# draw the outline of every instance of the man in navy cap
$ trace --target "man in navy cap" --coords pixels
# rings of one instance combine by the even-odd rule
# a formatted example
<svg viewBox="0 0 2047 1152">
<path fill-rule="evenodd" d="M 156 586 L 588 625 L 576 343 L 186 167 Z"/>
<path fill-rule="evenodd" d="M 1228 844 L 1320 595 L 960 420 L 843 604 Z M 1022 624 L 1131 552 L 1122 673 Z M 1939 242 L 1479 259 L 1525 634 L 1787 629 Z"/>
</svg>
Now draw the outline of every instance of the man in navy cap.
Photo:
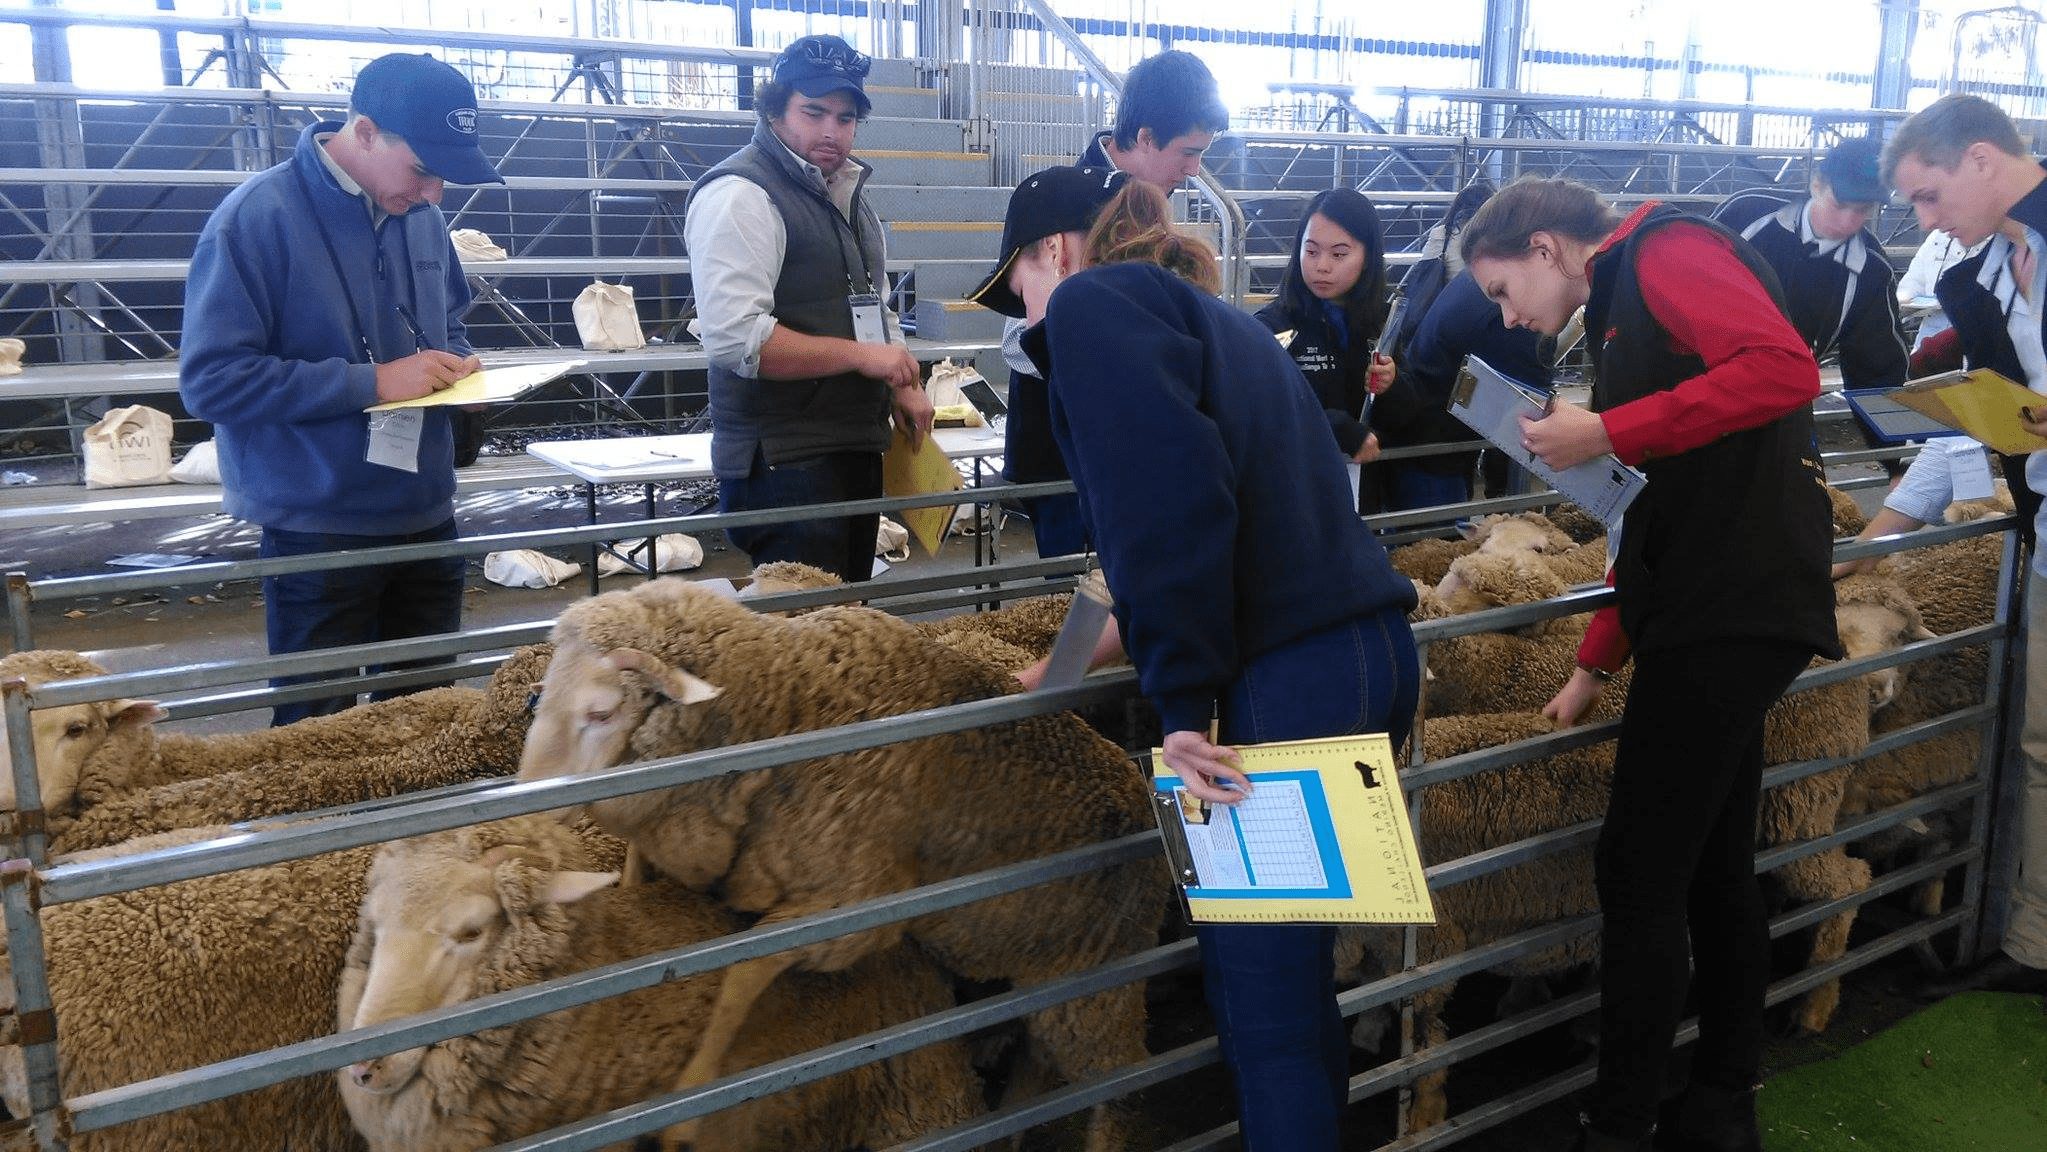
<svg viewBox="0 0 2047 1152">
<path fill-rule="evenodd" d="M 261 555 L 284 556 L 453 539 L 453 437 L 447 408 L 365 413 L 371 405 L 426 396 L 478 370 L 461 319 L 472 298 L 438 205 L 445 184 L 503 183 L 479 145 L 476 95 L 461 73 L 427 55 L 390 54 L 373 61 L 358 73 L 346 121 L 317 123 L 304 130 L 290 159 L 249 179 L 222 202 L 202 232 L 188 273 L 180 362 L 180 393 L 191 414 L 214 423 L 228 513 L 262 526 Z M 266 625 L 272 654 L 455 631 L 459 628 L 464 563 L 459 557 L 264 578 Z M 278 705 L 273 724 L 340 710 L 352 697 Z"/>
<path fill-rule="evenodd" d="M 871 61 L 836 36 L 799 38 L 775 57 L 770 80 L 756 88 L 758 122 L 751 142 L 703 176 L 692 193 L 684 223 L 698 311 L 697 333 L 709 358 L 713 466 L 724 512 L 877 498 L 882 494 L 881 455 L 889 444 L 891 419 L 915 444 L 931 426 L 932 407 L 886 298 L 888 289 L 881 223 L 861 192 L 872 170 L 850 154 L 860 122 L 872 108 L 863 86 Z M 870 515 L 732 529 L 729 537 L 757 564 L 785 559 L 807 563 L 854 583 L 872 574 L 878 516 Z"/>
<path fill-rule="evenodd" d="M 1837 351 L 1844 387 L 1852 389 L 1891 387 L 1902 383 L 1907 373 L 1907 348 L 1902 336 L 1895 294 L 1895 275 L 1879 239 L 1867 226 L 1886 196 L 1877 170 L 1881 143 L 1872 137 L 1851 137 L 1834 146 L 1817 165 L 1809 183 L 1809 197 L 1788 202 L 1764 192 L 1737 194 L 1715 209 L 1712 216 L 1750 242 L 1777 273 L 1793 325 L 1819 358 Z"/>
</svg>

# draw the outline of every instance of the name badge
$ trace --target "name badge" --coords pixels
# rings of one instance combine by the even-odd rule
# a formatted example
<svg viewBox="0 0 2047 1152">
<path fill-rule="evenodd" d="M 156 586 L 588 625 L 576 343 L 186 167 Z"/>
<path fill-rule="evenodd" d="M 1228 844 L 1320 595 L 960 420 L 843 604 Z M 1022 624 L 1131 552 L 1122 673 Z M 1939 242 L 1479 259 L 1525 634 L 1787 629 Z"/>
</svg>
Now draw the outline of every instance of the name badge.
<svg viewBox="0 0 2047 1152">
<path fill-rule="evenodd" d="M 1979 444 L 1964 437 L 1952 437 L 1945 440 L 1948 456 L 1953 499 L 1959 501 L 1986 499 L 1994 495 L 1994 483 L 1986 452 Z"/>
<path fill-rule="evenodd" d="M 411 473 L 419 472 L 419 452 L 425 417 L 423 409 L 413 408 L 369 413 L 366 459 L 368 463 L 392 468 Z"/>
<path fill-rule="evenodd" d="M 850 294 L 848 301 L 855 341 L 863 343 L 883 344 L 888 342 L 880 295 L 872 293 Z"/>
</svg>

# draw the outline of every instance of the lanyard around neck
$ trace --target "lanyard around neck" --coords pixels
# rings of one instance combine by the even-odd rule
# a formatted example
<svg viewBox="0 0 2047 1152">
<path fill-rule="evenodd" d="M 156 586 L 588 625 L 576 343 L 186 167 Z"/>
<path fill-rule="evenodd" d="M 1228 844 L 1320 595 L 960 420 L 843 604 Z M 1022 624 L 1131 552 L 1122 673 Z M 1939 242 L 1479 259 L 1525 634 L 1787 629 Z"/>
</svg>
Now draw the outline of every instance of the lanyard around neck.
<svg viewBox="0 0 2047 1152">
<path fill-rule="evenodd" d="M 350 320 L 355 330 L 356 343 L 363 356 L 363 361 L 374 365 L 377 361 L 368 335 L 369 327 L 351 285 L 351 279 L 341 260 L 324 216 L 303 173 L 294 166 L 293 173 L 298 189 L 311 215 L 347 305 Z M 419 349 L 425 350 L 427 343 L 416 322 L 401 305 L 399 309 L 401 317 L 411 330 Z M 384 279 L 384 263 L 378 230 L 373 226 L 372 237 L 376 252 L 375 268 L 379 280 Z M 405 268 L 410 269 L 409 237 L 401 223 L 399 230 L 401 244 L 405 250 Z"/>
</svg>

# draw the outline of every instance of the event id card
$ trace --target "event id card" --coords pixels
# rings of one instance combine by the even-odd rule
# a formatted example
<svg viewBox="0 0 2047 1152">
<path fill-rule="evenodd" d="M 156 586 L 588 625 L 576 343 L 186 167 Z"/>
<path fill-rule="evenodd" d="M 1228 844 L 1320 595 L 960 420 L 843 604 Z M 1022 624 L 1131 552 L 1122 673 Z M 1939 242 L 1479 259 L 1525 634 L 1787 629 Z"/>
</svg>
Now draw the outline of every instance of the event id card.
<svg viewBox="0 0 2047 1152">
<path fill-rule="evenodd" d="M 862 343 L 884 344 L 889 342 L 884 321 L 881 297 L 873 292 L 849 295 L 848 299 L 855 341 Z"/>
<path fill-rule="evenodd" d="M 415 473 L 419 470 L 419 452 L 425 416 L 421 408 L 368 412 L 368 445 L 365 458 L 369 463 Z"/>
</svg>

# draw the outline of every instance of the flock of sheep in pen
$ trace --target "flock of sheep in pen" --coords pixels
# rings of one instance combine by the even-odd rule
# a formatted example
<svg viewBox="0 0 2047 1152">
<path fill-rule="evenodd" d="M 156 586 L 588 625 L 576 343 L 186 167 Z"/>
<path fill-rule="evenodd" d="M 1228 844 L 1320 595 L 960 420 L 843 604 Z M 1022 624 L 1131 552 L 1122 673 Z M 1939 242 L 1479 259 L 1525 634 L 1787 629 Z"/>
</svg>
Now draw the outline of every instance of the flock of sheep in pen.
<svg viewBox="0 0 2047 1152">
<path fill-rule="evenodd" d="M 531 816 L 54 907 L 43 912 L 65 1098 L 359 1027 L 1151 828 L 1145 782 L 1122 749 L 1068 712 L 620 797 L 570 814 Z M 662 580 L 572 605 L 545 644 L 516 652 L 481 690 L 450 686 L 264 732 L 201 736 L 159 732 L 153 703 L 118 701 L 37 711 L 33 727 L 52 852 L 77 861 L 211 839 L 237 825 L 493 776 L 553 777 L 1018 692 L 1011 674 L 1047 652 L 1066 608 L 1061 596 L 918 624 L 856 606 L 774 616 L 678 580 Z M 1032 986 L 1153 947 L 1177 924 L 1163 867 L 1149 858 L 737 965 L 72 1139 L 73 1149 L 453 1152 L 487 1147 L 952 1007 L 962 983 Z M 947 1041 L 667 1129 L 663 1148 L 831 1150 L 886 1147 L 1145 1057 L 1145 987 L 1132 983 L 1030 1014 L 997 1065 L 993 1045 Z M 1423 752 L 1430 761 L 1549 733 L 1539 709 L 1570 670 L 1585 616 L 1431 644 Z M 1470 537 L 1396 549 L 1395 564 L 1424 587 L 1418 619 L 1541 600 L 1600 578 L 1605 548 L 1598 524 L 1571 509 L 1482 520 Z M 1422 792 L 1419 844 L 1432 865 L 1594 819 L 1605 809 L 1611 741 L 1437 784 Z M 1982 647 L 1787 696 L 1769 718 L 1767 762 L 1857 757 L 1878 734 L 1981 702 L 1987 657 Z M 2002 537 L 1991 535 L 1899 554 L 1839 586 L 1837 615 L 1852 657 L 1992 620 Z M 1788 783 L 1764 795 L 1762 841 L 1773 846 L 1827 835 L 1843 820 L 1974 775 L 1980 739 L 1974 727 Z M 1439 889 L 1437 927 L 1419 933 L 1422 962 L 1597 909 L 1588 846 Z M 1872 858 L 1942 850 L 1944 830 L 1921 822 L 1884 840 L 1808 855 L 1771 875 L 1788 904 L 1832 900 L 1869 887 Z M 1524 1005 L 1597 952 L 1590 936 L 1511 962 L 1510 999 Z M 1401 932 L 1356 928 L 1340 942 L 1340 975 L 1355 984 L 1400 970 Z M 0 675 L 41 683 L 98 674 L 86 658 L 46 649 L 0 659 Z M 20 1036 L 10 1013 L 0 1034 L 0 1094 L 16 1117 L 27 1111 Z M 1120 1148 L 1131 1116 L 1104 1104 L 1084 1119 L 1089 1152 Z M 1421 1127 L 1445 1118 L 1444 1072 L 1417 1082 L 1407 1119 Z M 1416 1000 L 1418 1042 L 1442 1041 L 1446 983 Z M 1822 924 L 1810 941 L 1814 963 L 1843 954 L 1853 911 Z M 1826 984 L 1797 1006 L 1800 1026 L 1824 1029 L 1840 993 Z M 786 564 L 758 571 L 752 592 L 813 582 Z M 1838 498 L 1837 535 L 1862 527 L 1852 501 Z M 1626 691 L 1613 690 L 1592 719 L 1616 716 Z M 1915 900 L 1929 914 L 1942 905 L 1937 883 Z"/>
</svg>

